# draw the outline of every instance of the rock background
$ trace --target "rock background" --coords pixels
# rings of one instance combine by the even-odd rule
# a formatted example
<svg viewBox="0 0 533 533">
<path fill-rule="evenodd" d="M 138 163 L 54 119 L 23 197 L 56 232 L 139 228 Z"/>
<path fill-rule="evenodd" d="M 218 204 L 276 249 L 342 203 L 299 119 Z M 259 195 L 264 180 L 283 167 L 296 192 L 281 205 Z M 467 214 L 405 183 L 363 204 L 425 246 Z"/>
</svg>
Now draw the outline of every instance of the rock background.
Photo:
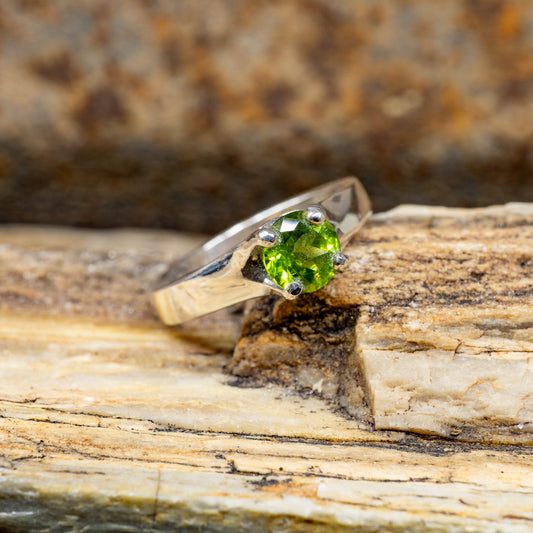
<svg viewBox="0 0 533 533">
<path fill-rule="evenodd" d="M 212 233 L 264 206 L 303 189 L 346 174 L 358 175 L 368 188 L 378 211 L 403 202 L 468 206 L 533 199 L 533 120 L 533 1 L 388 2 L 328 0 L 249 2 L 242 0 L 206 1 L 79 0 L 75 1 L 3 0 L 0 6 L 0 222 L 31 222 L 98 226 L 151 226 Z"/>
</svg>

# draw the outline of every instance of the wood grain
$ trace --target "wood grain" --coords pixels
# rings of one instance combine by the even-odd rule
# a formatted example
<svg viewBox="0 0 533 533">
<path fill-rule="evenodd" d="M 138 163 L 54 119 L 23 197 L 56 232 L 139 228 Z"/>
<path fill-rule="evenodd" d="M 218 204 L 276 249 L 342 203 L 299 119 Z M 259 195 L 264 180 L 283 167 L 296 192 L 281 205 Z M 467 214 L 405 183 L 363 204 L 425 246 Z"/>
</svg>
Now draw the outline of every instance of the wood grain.
<svg viewBox="0 0 533 533">
<path fill-rule="evenodd" d="M 326 381 L 307 391 L 271 381 L 262 383 L 228 373 L 232 357 L 226 351 L 236 340 L 241 317 L 233 312 L 222 312 L 177 331 L 160 325 L 146 301 L 143 288 L 154 280 L 171 257 L 193 245 L 197 239 L 157 233 L 92 232 L 4 227 L 0 241 L 0 529 L 13 531 L 174 531 L 180 527 L 191 531 L 283 530 L 304 531 L 531 531 L 533 527 L 533 459 L 530 446 L 474 443 L 426 437 L 400 431 L 374 430 L 367 420 L 353 417 L 319 393 L 327 392 Z M 340 356 L 339 339 L 333 321 L 323 347 Z M 318 357 L 308 368 L 307 382 L 312 382 L 325 359 Z"/>
</svg>

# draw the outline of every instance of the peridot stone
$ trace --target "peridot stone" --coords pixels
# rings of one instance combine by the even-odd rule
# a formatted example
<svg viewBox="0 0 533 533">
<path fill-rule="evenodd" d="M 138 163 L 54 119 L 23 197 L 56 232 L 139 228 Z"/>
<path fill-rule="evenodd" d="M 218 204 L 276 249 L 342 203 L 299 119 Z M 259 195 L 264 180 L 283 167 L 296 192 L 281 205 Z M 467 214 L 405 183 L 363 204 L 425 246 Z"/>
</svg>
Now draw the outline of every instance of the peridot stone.
<svg viewBox="0 0 533 533">
<path fill-rule="evenodd" d="M 335 273 L 332 259 L 334 254 L 340 251 L 340 243 L 336 231 L 329 221 L 316 225 L 312 224 L 307 220 L 306 211 L 295 211 L 280 217 L 271 227 L 277 234 L 276 244 L 272 247 L 263 249 L 263 262 L 268 276 L 284 290 L 293 280 L 300 280 L 303 285 L 303 292 L 308 293 L 316 291 L 328 283 Z"/>
</svg>

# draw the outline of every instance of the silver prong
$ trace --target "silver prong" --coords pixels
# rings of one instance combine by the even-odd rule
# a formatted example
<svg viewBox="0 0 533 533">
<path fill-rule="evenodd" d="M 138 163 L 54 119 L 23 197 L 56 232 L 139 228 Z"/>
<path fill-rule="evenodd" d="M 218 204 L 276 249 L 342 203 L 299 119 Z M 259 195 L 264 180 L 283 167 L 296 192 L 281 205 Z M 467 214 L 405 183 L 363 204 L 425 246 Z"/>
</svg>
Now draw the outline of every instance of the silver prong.
<svg viewBox="0 0 533 533">
<path fill-rule="evenodd" d="M 325 218 L 325 214 L 321 207 L 317 206 L 310 206 L 307 210 L 307 220 L 312 224 L 318 225 L 324 222 Z"/>
<path fill-rule="evenodd" d="M 347 264 L 347 257 L 343 254 L 340 252 L 338 252 L 333 255 L 332 260 L 335 269 L 339 271 L 340 271 L 344 270 Z"/>
<path fill-rule="evenodd" d="M 274 230 L 267 228 L 261 228 L 257 233 L 257 238 L 261 246 L 266 247 L 271 247 L 275 245 L 278 236 Z"/>
<path fill-rule="evenodd" d="M 293 280 L 295 281 L 290 282 L 288 286 L 286 288 L 283 293 L 286 299 L 294 299 L 298 297 L 302 292 L 303 290 L 303 286 L 302 282 L 298 280 Z"/>
<path fill-rule="evenodd" d="M 252 252 L 257 246 L 270 247 L 274 246 L 275 243 L 278 236 L 276 232 L 269 228 L 261 228 L 253 233 L 251 237 L 245 241 L 235 249 L 231 256 L 231 263 L 233 264 L 234 268 L 239 270 L 243 268 L 248 261 Z"/>
</svg>

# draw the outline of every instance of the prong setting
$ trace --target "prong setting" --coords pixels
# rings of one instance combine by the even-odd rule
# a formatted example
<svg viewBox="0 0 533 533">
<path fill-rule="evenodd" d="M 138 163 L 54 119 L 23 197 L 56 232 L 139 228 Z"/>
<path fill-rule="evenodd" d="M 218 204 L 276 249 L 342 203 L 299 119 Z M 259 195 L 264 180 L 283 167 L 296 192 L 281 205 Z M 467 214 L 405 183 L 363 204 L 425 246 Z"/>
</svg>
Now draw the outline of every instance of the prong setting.
<svg viewBox="0 0 533 533">
<path fill-rule="evenodd" d="M 323 223 L 326 217 L 324 212 L 322 208 L 318 206 L 310 206 L 307 210 L 307 219 L 311 224 L 318 225 Z"/>
<path fill-rule="evenodd" d="M 343 253 L 339 252 L 338 252 L 333 255 L 332 260 L 335 270 L 339 271 L 343 271 L 346 268 L 347 264 L 347 258 Z"/>
<path fill-rule="evenodd" d="M 303 285 L 301 281 L 297 280 L 293 280 L 293 281 L 289 283 L 284 291 L 284 294 L 285 298 L 290 299 L 294 299 L 298 297 L 303 291 Z"/>
<path fill-rule="evenodd" d="M 267 228 L 261 228 L 257 233 L 257 240 L 261 246 L 270 248 L 275 245 L 278 238 L 277 234 L 274 230 Z"/>
</svg>

